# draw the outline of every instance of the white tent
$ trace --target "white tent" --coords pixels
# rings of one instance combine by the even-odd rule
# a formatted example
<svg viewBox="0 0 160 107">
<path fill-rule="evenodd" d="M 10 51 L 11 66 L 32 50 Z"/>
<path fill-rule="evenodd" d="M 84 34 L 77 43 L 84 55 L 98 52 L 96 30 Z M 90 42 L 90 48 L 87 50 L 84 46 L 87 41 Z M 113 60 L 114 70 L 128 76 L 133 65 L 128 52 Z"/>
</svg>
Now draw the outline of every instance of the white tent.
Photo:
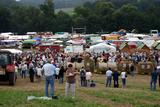
<svg viewBox="0 0 160 107">
<path fill-rule="evenodd" d="M 108 45 L 105 43 L 99 43 L 99 44 L 91 46 L 89 49 L 90 52 L 100 53 L 101 52 L 109 52 L 107 53 L 112 52 L 116 52 L 116 47 L 109 45 Z"/>
<path fill-rule="evenodd" d="M 86 44 L 86 40 L 82 39 L 77 39 L 73 40 L 68 40 L 67 43 L 76 44 L 77 45 Z"/>
<path fill-rule="evenodd" d="M 11 53 L 16 54 L 21 54 L 23 52 L 21 50 L 15 49 L 0 49 L 3 50 L 10 51 Z"/>
<path fill-rule="evenodd" d="M 59 40 L 57 40 L 53 42 L 57 43 L 62 43 L 64 41 Z"/>
</svg>

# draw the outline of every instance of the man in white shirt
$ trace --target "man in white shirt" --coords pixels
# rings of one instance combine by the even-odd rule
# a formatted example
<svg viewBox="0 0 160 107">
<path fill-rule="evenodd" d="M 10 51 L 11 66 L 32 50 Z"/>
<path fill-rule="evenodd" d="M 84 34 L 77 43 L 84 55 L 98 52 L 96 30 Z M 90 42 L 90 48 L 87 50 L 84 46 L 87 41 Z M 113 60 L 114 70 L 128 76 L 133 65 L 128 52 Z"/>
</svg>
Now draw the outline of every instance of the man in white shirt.
<svg viewBox="0 0 160 107">
<path fill-rule="evenodd" d="M 111 68 L 109 68 L 106 72 L 106 79 L 107 77 L 106 82 L 106 87 L 110 87 L 111 86 L 112 74 Z"/>
</svg>

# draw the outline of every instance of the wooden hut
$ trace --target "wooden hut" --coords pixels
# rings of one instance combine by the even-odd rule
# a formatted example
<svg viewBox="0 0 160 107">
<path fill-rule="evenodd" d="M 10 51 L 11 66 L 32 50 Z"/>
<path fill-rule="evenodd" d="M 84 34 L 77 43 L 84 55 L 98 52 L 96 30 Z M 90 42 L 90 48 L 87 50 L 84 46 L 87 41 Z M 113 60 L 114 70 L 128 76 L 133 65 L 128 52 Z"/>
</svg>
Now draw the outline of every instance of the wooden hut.
<svg viewBox="0 0 160 107">
<path fill-rule="evenodd" d="M 150 48 L 145 44 L 143 43 L 137 46 L 137 50 L 140 51 L 149 53 L 150 52 Z"/>
<path fill-rule="evenodd" d="M 160 50 L 160 43 L 157 43 L 159 44 L 155 46 L 155 49 Z"/>
<path fill-rule="evenodd" d="M 125 42 L 124 42 L 120 45 L 119 50 L 122 52 L 130 52 L 130 48 L 128 44 Z"/>
</svg>

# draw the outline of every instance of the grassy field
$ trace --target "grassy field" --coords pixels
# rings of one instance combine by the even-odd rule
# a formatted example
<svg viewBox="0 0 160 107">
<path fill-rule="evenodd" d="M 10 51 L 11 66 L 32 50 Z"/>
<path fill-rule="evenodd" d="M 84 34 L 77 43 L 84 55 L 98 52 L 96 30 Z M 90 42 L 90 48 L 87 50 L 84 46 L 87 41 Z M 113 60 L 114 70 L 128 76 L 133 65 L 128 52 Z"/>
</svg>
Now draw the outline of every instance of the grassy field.
<svg viewBox="0 0 160 107">
<path fill-rule="evenodd" d="M 76 98 L 74 99 L 64 97 L 64 85 L 59 85 L 57 80 L 56 83 L 56 93 L 59 97 L 59 99 L 57 100 L 52 100 L 48 101 L 38 100 L 27 101 L 27 96 L 32 96 L 30 95 L 39 96 L 43 96 L 44 94 L 44 81 L 32 83 L 30 83 L 28 78 L 24 79 L 18 79 L 16 86 L 13 87 L 5 85 L 0 85 L 0 107 L 160 107 L 160 91 L 159 86 L 157 90 L 157 91 L 152 92 L 149 88 L 149 84 L 150 78 L 149 76 L 140 75 L 133 78 L 129 76 L 127 78 L 127 85 L 126 89 L 122 89 L 121 86 L 121 80 L 120 83 L 120 88 L 106 88 L 104 84 L 105 79 L 105 75 L 94 75 L 94 79 L 96 82 L 96 87 L 94 88 L 83 88 L 79 86 L 79 82 L 77 80 L 76 93 Z"/>
</svg>

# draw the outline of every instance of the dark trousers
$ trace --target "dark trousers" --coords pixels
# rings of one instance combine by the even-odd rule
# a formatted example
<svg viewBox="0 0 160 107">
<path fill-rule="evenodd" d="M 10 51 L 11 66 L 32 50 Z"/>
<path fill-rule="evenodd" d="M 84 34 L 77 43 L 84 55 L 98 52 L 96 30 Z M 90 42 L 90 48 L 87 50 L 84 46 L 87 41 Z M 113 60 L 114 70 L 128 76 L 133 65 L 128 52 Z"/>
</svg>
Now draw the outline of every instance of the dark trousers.
<svg viewBox="0 0 160 107">
<path fill-rule="evenodd" d="M 81 86 L 86 86 L 86 78 L 85 77 L 81 77 Z"/>
<path fill-rule="evenodd" d="M 120 87 L 119 86 L 118 80 L 114 80 L 114 87 L 116 88 Z"/>
<path fill-rule="evenodd" d="M 159 76 L 159 88 L 160 86 L 160 74 Z"/>
<path fill-rule="evenodd" d="M 63 76 L 59 76 L 59 84 L 63 84 L 64 80 L 64 77 Z"/>
<path fill-rule="evenodd" d="M 34 70 L 32 69 L 30 70 L 29 71 L 30 82 L 34 82 Z"/>
<path fill-rule="evenodd" d="M 122 78 L 122 88 L 125 88 L 126 86 L 126 79 L 124 78 Z"/>
</svg>

